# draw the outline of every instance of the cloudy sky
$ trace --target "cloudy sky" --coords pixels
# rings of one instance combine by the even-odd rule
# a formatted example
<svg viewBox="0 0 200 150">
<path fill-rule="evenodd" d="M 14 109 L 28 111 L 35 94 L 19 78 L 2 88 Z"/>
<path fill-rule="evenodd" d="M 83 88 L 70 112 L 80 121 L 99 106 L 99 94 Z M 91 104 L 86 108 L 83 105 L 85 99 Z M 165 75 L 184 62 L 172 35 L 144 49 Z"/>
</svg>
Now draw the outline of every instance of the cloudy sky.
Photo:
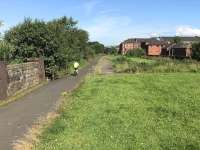
<svg viewBox="0 0 200 150">
<path fill-rule="evenodd" d="M 182 36 L 200 36 L 200 13 L 199 8 L 200 4 L 200 0 L 0 0 L 0 20 L 4 20 L 4 26 L 0 28 L 1 33 L 20 22 L 22 22 L 25 17 L 37 18 L 41 19 L 48 20 L 65 15 L 70 16 L 79 21 L 79 27 L 83 28 L 89 32 L 90 36 L 90 40 L 102 42 L 107 45 L 119 44 L 119 43 L 127 38 L 136 37 L 165 36 L 177 35 Z"/>
</svg>

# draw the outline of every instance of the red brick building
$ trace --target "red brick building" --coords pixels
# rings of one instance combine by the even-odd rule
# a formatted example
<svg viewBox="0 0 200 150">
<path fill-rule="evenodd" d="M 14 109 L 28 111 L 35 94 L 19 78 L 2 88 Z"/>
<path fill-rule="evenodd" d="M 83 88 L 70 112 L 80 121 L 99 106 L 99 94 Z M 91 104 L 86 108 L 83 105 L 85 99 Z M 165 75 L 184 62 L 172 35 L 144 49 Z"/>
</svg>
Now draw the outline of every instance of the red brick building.
<svg viewBox="0 0 200 150">
<path fill-rule="evenodd" d="M 145 39 L 141 39 L 137 38 L 135 39 L 129 39 L 125 41 L 120 44 L 120 48 L 119 52 L 122 54 L 126 54 L 128 51 L 133 50 L 139 48 L 141 48 L 142 41 L 143 43 Z"/>
<path fill-rule="evenodd" d="M 119 52 L 124 55 L 125 54 L 129 51 L 135 49 L 139 48 L 143 48 L 146 52 L 146 55 L 151 56 L 161 56 L 180 57 L 191 57 L 192 52 L 191 45 L 192 43 L 200 41 L 200 37 L 180 37 L 182 45 L 180 44 L 176 44 L 172 42 L 174 38 L 175 37 L 161 37 L 159 38 L 141 38 L 129 39 L 125 41 L 120 44 L 120 48 Z"/>
</svg>

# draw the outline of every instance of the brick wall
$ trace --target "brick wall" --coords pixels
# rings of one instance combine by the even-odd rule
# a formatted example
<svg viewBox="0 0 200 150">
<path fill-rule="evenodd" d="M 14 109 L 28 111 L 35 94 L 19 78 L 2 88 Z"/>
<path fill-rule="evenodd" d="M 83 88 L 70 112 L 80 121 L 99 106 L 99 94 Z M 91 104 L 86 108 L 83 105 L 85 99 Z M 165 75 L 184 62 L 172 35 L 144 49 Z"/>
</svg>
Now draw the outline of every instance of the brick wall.
<svg viewBox="0 0 200 150">
<path fill-rule="evenodd" d="M 160 45 L 149 45 L 148 48 L 148 55 L 151 56 L 160 56 L 162 51 L 162 46 Z"/>
<path fill-rule="evenodd" d="M 123 43 L 122 46 L 122 50 L 123 54 L 125 54 L 129 51 L 134 49 L 141 48 L 141 44 L 137 42 L 132 42 L 134 43 Z"/>
<path fill-rule="evenodd" d="M 6 70 L 4 73 L 0 74 L 0 76 L 4 77 L 4 81 L 6 81 L 4 88 L 2 88 L 4 92 L 1 93 L 0 98 L 0 99 L 14 95 L 16 92 L 28 89 L 29 88 L 32 86 L 39 84 L 43 80 L 45 79 L 44 70 L 44 63 L 40 59 L 33 62 L 23 63 L 22 64 L 8 65 L 6 66 Z M 4 74 L 7 74 L 6 79 Z M 6 90 L 5 89 L 6 87 Z M 6 91 L 6 94 L 5 92 Z"/>
</svg>

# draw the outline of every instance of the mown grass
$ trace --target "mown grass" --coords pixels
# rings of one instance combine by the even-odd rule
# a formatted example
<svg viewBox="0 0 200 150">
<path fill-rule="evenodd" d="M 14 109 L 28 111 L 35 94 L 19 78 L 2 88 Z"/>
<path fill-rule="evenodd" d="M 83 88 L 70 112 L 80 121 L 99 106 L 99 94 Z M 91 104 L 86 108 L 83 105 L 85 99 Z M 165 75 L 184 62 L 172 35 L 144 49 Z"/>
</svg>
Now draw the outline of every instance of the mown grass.
<svg viewBox="0 0 200 150">
<path fill-rule="evenodd" d="M 114 71 L 118 73 L 139 73 L 144 72 L 157 73 L 161 73 L 180 72 L 200 72 L 200 63 L 196 61 L 187 59 L 188 60 L 179 60 L 167 58 L 136 58 L 123 56 L 119 56 L 117 57 L 113 57 L 112 59 L 113 61 Z"/>
<path fill-rule="evenodd" d="M 121 150 L 173 150 L 200 150 L 200 144 L 200 76 L 192 73 L 170 73 L 168 74 L 144 74 L 130 75 L 96 76 L 88 77 L 85 83 L 68 98 L 62 108 L 60 117 L 55 120 L 48 128 L 44 129 L 43 134 L 39 137 L 40 142 L 34 145 L 34 150 Z"/>
</svg>

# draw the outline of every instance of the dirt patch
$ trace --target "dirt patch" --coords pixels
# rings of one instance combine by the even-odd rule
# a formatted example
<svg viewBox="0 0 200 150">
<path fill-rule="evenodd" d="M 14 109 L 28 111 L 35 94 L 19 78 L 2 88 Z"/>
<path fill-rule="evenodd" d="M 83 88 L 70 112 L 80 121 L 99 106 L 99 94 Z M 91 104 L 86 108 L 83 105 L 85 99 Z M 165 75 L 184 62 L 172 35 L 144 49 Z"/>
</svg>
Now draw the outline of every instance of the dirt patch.
<svg viewBox="0 0 200 150">
<path fill-rule="evenodd" d="M 113 74 L 114 73 L 112 63 L 110 59 L 106 56 L 103 56 L 99 61 L 95 69 L 95 72 L 98 74 Z"/>
</svg>

